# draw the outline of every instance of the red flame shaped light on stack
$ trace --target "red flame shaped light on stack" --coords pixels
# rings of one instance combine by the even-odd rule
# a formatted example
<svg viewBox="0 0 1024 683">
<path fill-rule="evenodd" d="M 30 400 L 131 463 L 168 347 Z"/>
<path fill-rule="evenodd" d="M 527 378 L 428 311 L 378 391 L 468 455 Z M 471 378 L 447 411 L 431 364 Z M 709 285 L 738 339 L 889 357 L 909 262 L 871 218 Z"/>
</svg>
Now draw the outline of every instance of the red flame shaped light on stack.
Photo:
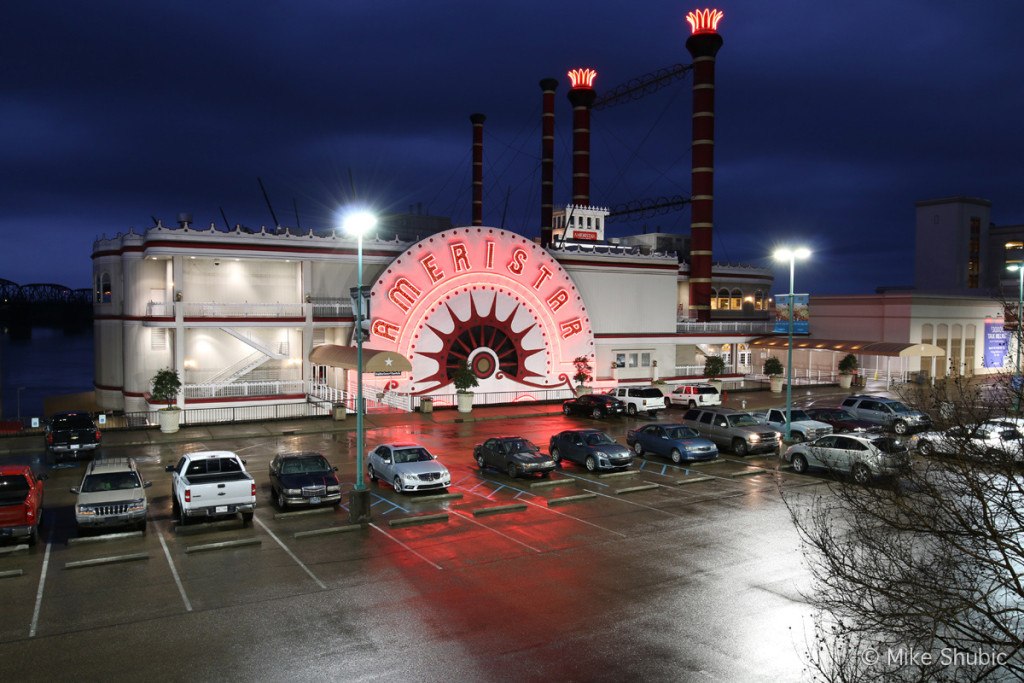
<svg viewBox="0 0 1024 683">
<path fill-rule="evenodd" d="M 717 33 L 717 25 L 724 15 L 723 11 L 715 9 L 704 9 L 702 10 L 694 10 L 687 13 L 686 18 L 691 27 L 691 34 Z"/>
<path fill-rule="evenodd" d="M 571 87 L 575 89 L 582 88 L 593 88 L 593 82 L 597 75 L 596 70 L 589 68 L 580 68 L 571 70 L 567 74 L 571 83 Z"/>
</svg>

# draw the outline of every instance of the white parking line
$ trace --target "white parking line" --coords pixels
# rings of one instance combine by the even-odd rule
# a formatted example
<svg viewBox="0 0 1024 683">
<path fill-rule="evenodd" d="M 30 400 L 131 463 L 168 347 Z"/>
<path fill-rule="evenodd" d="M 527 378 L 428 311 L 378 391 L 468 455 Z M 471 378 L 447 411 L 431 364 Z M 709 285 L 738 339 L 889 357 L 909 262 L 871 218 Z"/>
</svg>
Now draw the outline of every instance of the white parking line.
<svg viewBox="0 0 1024 683">
<path fill-rule="evenodd" d="M 542 551 L 504 533 L 498 530 L 483 524 L 462 512 L 457 510 L 452 510 L 452 512 L 468 521 L 491 531 L 530 550 L 539 553 Z"/>
<path fill-rule="evenodd" d="M 40 581 L 38 586 L 33 616 L 31 622 L 29 634 L 30 638 L 35 636 L 37 631 L 37 627 L 41 606 L 41 602 L 43 595 L 44 587 L 52 544 L 48 540 L 41 571 Z"/>
<path fill-rule="evenodd" d="M 283 543 L 259 518 L 254 518 L 254 521 L 282 548 L 317 584 L 322 590 L 326 590 L 327 586 Z"/>
<path fill-rule="evenodd" d="M 370 522 L 369 526 L 381 533 L 388 538 L 398 544 L 424 561 L 439 570 L 443 569 L 441 566 L 433 562 L 421 554 L 390 534 L 389 534 L 375 524 Z"/>
<path fill-rule="evenodd" d="M 168 547 L 164 539 L 163 534 L 160 530 L 157 530 L 157 535 L 162 547 L 173 577 L 183 601 L 186 611 L 191 612 L 193 608 L 188 598 L 175 566 L 170 555 Z"/>
<path fill-rule="evenodd" d="M 517 494 L 516 498 L 527 504 L 557 515 L 568 518 L 607 532 L 615 534 L 624 538 L 628 535 L 599 525 L 583 519 L 554 510 L 549 507 L 524 498 L 521 500 Z M 529 491 L 510 486 L 506 488 L 520 492 L 519 496 L 524 493 L 535 498 L 539 496 Z M 467 491 L 472 495 L 488 500 L 490 500 L 489 496 L 484 496 L 471 491 Z"/>
</svg>

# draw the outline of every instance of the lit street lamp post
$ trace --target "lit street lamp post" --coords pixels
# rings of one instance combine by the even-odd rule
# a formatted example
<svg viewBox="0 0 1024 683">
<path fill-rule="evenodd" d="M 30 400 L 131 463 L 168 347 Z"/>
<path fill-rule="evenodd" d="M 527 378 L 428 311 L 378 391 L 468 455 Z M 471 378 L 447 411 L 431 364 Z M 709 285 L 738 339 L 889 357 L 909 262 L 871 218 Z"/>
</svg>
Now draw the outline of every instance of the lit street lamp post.
<svg viewBox="0 0 1024 683">
<path fill-rule="evenodd" d="M 373 214 L 366 212 L 353 212 L 344 219 L 344 232 L 357 237 L 357 297 L 355 301 L 356 314 L 355 319 L 355 331 L 357 347 L 356 446 L 356 479 L 354 489 L 350 494 L 349 519 L 354 523 L 361 523 L 369 521 L 369 492 L 365 484 L 363 454 L 365 446 L 364 421 L 365 406 L 363 396 L 363 323 L 362 306 L 363 260 L 362 244 L 364 235 L 376 226 L 377 220 Z"/>
<path fill-rule="evenodd" d="M 804 259 L 810 256 L 810 250 L 801 247 L 795 249 L 783 248 L 776 250 L 773 255 L 777 261 L 788 261 L 790 274 L 789 281 L 788 322 L 788 344 L 786 370 L 786 420 L 784 437 L 787 442 L 791 437 L 792 387 L 792 367 L 794 320 L 794 295 L 795 261 L 799 259 Z"/>
<path fill-rule="evenodd" d="M 1021 373 L 1022 309 L 1024 309 L 1024 264 L 1015 264 L 1007 266 L 1008 270 L 1017 272 L 1019 276 L 1018 307 L 1017 306 L 1016 325 L 1014 330 L 1016 339 L 1016 349 L 1015 374 L 1011 386 L 1015 394 L 1015 412 L 1019 415 L 1021 399 L 1020 395 L 1022 388 Z"/>
</svg>

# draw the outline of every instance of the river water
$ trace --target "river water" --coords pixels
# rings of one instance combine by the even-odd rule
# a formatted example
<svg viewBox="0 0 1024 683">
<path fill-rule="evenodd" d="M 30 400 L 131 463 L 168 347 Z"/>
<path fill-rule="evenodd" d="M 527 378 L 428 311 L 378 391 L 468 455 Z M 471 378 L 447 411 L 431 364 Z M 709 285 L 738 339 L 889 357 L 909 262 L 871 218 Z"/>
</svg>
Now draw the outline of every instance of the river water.
<svg viewBox="0 0 1024 683">
<path fill-rule="evenodd" d="M 0 334 L 0 386 L 2 390 L 2 418 L 15 419 L 19 413 L 22 418 L 37 416 L 43 417 L 43 398 L 59 395 L 84 392 L 93 390 L 94 374 L 94 340 L 91 328 L 83 332 L 68 334 L 59 329 L 33 328 L 31 340 L 13 340 L 5 333 Z"/>
</svg>

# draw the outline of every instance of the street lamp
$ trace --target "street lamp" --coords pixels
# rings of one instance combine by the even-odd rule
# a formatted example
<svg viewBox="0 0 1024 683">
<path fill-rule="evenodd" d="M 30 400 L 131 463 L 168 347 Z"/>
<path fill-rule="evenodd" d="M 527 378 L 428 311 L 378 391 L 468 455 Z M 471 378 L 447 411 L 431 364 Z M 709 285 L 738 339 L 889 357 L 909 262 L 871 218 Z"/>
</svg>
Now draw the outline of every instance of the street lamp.
<svg viewBox="0 0 1024 683">
<path fill-rule="evenodd" d="M 349 507 L 350 519 L 353 523 L 360 523 L 369 520 L 369 492 L 365 484 L 363 469 L 364 433 L 363 366 L 362 292 L 363 274 L 363 254 L 362 250 L 363 236 L 377 225 L 377 217 L 368 211 L 351 212 L 345 217 L 343 226 L 346 233 L 357 238 L 357 287 L 355 331 L 357 346 L 356 454 L 356 481 L 354 489 L 351 494 Z"/>
<path fill-rule="evenodd" d="M 1022 387 L 1021 380 L 1021 353 L 1022 331 L 1021 327 L 1022 317 L 1022 308 L 1024 308 L 1024 264 L 1012 264 L 1007 266 L 1008 270 L 1017 272 L 1019 276 L 1019 291 L 1015 330 L 1016 342 L 1016 351 L 1015 374 L 1011 386 L 1015 391 L 1015 411 L 1019 415 L 1021 399 L 1020 395 Z"/>
<path fill-rule="evenodd" d="M 785 439 L 789 441 L 791 436 L 792 388 L 792 365 L 794 318 L 794 290 L 795 260 L 800 259 L 807 259 L 811 253 L 807 248 L 800 247 L 795 249 L 783 248 L 777 249 L 773 255 L 776 261 L 788 261 L 790 273 L 789 283 L 788 322 L 788 344 L 786 370 L 787 375 Z"/>
</svg>

